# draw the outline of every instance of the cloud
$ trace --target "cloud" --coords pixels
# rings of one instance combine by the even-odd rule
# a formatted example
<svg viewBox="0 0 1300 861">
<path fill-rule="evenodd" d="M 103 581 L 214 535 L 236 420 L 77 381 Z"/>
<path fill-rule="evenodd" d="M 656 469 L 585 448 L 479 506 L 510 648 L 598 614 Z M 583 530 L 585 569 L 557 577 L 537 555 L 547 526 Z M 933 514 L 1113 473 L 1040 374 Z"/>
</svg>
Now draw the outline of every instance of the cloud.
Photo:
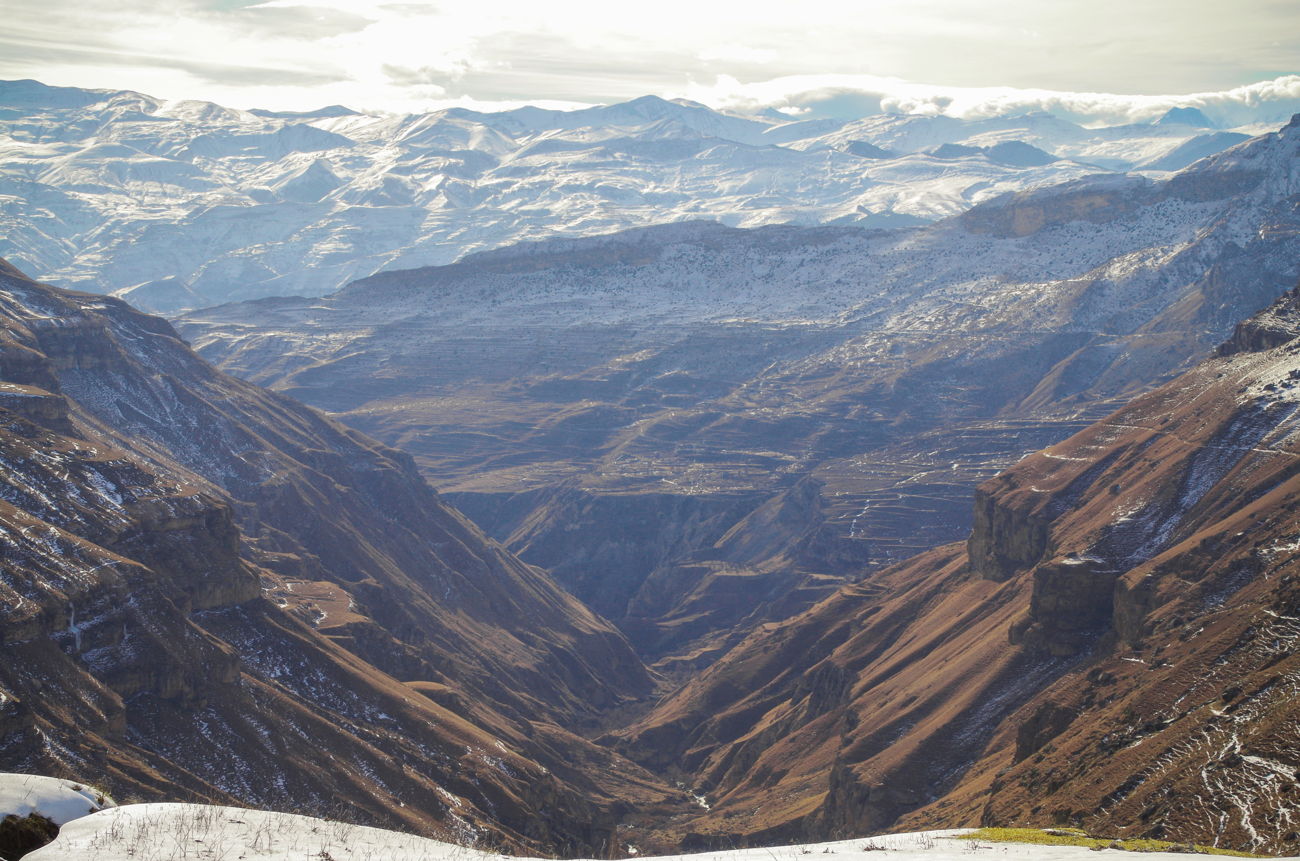
<svg viewBox="0 0 1300 861">
<path fill-rule="evenodd" d="M 407 111 L 438 107 L 445 103 L 612 102 L 647 94 L 686 94 L 715 105 L 775 107 L 789 113 L 855 115 L 879 109 L 954 113 L 1050 104 L 1053 111 L 1110 117 L 1142 114 L 1150 108 L 1134 95 L 1125 103 L 1107 93 L 1217 93 L 1296 72 L 1300 64 L 1294 33 L 1300 32 L 1300 5 L 1269 0 L 1240 0 L 1230 7 L 1202 0 L 919 0 L 863 0 L 848 7 L 840 0 L 657 0 L 652 6 L 568 0 L 409 0 L 117 0 L 112 4 L 87 4 L 79 0 L 7 0 L 0 77 L 28 77 L 66 86 L 130 88 L 168 98 L 201 98 L 239 107 L 305 109 L 336 101 L 370 109 Z M 1231 97 L 1217 107 L 1228 116 L 1243 97 Z M 952 87 L 923 87 L 905 81 L 942 81 Z M 1285 97 L 1260 95 L 1270 111 Z"/>
<path fill-rule="evenodd" d="M 426 86 L 436 87 L 441 95 L 445 95 L 446 89 L 439 83 L 448 77 L 446 70 L 425 66 L 417 69 L 389 64 L 384 64 L 381 68 L 390 81 L 399 87 Z"/>
<path fill-rule="evenodd" d="M 342 70 L 316 47 L 320 42 L 366 25 L 364 20 L 345 14 L 295 14 L 290 11 L 244 7 L 215 11 L 193 0 L 164 3 L 153 0 L 124 0 L 115 4 L 85 4 L 75 0 L 20 1 L 7 11 L 6 27 L 0 34 L 0 75 L 15 75 L 68 85 L 135 89 L 168 97 L 200 97 L 215 90 L 236 91 L 247 87 L 307 90 L 341 79 Z"/>
<path fill-rule="evenodd" d="M 1133 95 L 992 87 L 952 87 L 912 83 L 900 79 L 855 75 L 800 75 L 744 84 L 729 76 L 720 76 L 710 85 L 694 84 L 679 94 L 716 108 L 753 113 L 770 108 L 803 118 L 826 116 L 852 118 L 878 113 L 942 115 L 968 119 L 1040 111 L 1085 124 L 1113 125 L 1156 120 L 1171 107 L 1186 106 L 1199 108 L 1215 123 L 1224 127 L 1281 122 L 1300 111 L 1300 75 L 1291 75 L 1217 92 L 1164 95 Z"/>
<path fill-rule="evenodd" d="M 734 43 L 728 43 L 707 48 L 698 55 L 700 59 L 706 62 L 765 64 L 774 61 L 777 57 L 777 51 L 772 47 L 756 47 Z"/>
</svg>

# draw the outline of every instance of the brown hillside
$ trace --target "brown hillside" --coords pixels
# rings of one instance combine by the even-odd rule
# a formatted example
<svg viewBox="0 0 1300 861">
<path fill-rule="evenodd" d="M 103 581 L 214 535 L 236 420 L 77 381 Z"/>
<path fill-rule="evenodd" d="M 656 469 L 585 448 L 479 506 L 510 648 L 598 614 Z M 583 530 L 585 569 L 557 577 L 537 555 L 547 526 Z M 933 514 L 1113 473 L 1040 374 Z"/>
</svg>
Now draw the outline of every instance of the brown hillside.
<svg viewBox="0 0 1300 861">
<path fill-rule="evenodd" d="M 0 274 L 0 579 L 4 596 L 0 635 L 7 655 L 0 667 L 0 758 L 7 770 L 61 771 L 101 777 L 119 794 L 148 798 L 189 797 L 325 812 L 343 802 L 362 817 L 450 836 L 554 852 L 606 851 L 623 803 L 651 806 L 673 794 L 647 773 L 572 733 L 599 710 L 632 701 L 649 690 L 650 678 L 620 634 L 545 577 L 482 536 L 420 480 L 409 459 L 284 398 L 224 376 L 193 355 L 166 323 L 103 297 L 69 293 L 29 281 L 7 265 Z"/>
<path fill-rule="evenodd" d="M 673 832 L 710 843 L 941 826 L 1078 824 L 1101 833 L 1154 836 L 1265 851 L 1295 851 L 1300 845 L 1292 820 L 1297 803 L 1299 700 L 1300 574 L 1300 327 L 1288 338 L 1251 339 L 1247 325 L 1224 353 L 1068 440 L 1038 453 L 979 487 L 971 540 L 932 551 L 840 592 L 793 620 L 758 631 L 627 733 L 623 742 L 634 757 L 660 767 L 679 761 L 713 805 Z M 1272 329 L 1295 319 L 1299 301 L 1294 291 L 1261 317 Z"/>
</svg>

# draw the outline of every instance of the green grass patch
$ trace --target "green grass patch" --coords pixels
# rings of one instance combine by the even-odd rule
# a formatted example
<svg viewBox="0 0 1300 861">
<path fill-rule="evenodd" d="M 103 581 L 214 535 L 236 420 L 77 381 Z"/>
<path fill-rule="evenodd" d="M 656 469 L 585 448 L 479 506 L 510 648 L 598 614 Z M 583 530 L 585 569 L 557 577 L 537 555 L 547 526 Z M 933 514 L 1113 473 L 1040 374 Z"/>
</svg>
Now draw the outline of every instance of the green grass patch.
<svg viewBox="0 0 1300 861">
<path fill-rule="evenodd" d="M 1253 858 L 1271 857 L 1233 850 L 1144 838 L 1127 839 L 1094 837 L 1079 829 L 1065 828 L 1042 829 L 1024 828 L 1004 828 L 988 827 L 955 838 L 974 841 L 1025 843 L 1043 845 L 1075 846 L 1098 849 L 1113 849 L 1137 852 L 1172 852 Z"/>
</svg>

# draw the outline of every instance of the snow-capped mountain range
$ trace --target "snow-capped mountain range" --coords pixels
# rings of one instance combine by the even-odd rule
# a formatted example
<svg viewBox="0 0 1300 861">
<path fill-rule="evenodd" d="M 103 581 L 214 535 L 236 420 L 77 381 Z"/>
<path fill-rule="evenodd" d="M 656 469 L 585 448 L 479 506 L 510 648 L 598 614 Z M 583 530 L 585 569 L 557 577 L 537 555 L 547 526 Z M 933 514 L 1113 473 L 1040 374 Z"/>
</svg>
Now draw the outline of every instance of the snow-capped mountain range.
<svg viewBox="0 0 1300 861">
<path fill-rule="evenodd" d="M 268 295 L 322 295 L 379 270 L 445 264 L 473 252 L 544 237 L 589 235 L 666 222 L 709 219 L 730 226 L 845 224 L 886 228 L 938 220 L 995 196 L 1101 173 L 1173 171 L 1244 139 L 1242 132 L 1210 129 L 1203 115 L 1172 112 L 1156 124 L 1089 129 L 1044 113 L 968 121 L 941 116 L 878 115 L 851 121 L 731 116 L 695 103 L 648 96 L 625 103 L 565 112 L 530 107 L 490 114 L 458 109 L 403 116 L 368 114 L 337 106 L 303 114 L 236 110 L 205 102 L 161 100 L 137 93 L 48 87 L 33 81 L 0 82 L 0 257 L 55 285 L 120 295 L 142 308 L 170 311 Z"/>
</svg>

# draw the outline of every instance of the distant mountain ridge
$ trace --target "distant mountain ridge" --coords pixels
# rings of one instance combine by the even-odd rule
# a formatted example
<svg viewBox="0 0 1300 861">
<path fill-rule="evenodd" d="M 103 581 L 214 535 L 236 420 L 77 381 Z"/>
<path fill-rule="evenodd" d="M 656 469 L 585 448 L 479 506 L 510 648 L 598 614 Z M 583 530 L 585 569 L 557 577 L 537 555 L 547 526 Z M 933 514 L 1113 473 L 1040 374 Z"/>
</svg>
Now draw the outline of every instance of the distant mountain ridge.
<svg viewBox="0 0 1300 861">
<path fill-rule="evenodd" d="M 846 224 L 885 228 L 937 220 L 1008 190 L 1022 190 L 1098 172 L 1164 167 L 1159 160 L 1200 132 L 1186 123 L 1091 129 L 1039 114 L 965 121 L 944 117 L 880 115 L 850 122 L 736 117 L 691 102 L 647 96 L 624 103 L 565 112 L 528 107 L 493 114 L 458 108 L 410 116 L 378 116 L 336 107 L 302 113 L 236 110 L 196 101 L 165 101 L 137 93 L 50 88 L 33 81 L 0 82 L 0 253 L 24 269 L 62 286 L 120 295 L 147 309 L 165 312 L 267 295 L 322 295 L 378 270 L 450 263 L 468 253 L 544 237 L 592 235 L 642 225 L 706 218 L 733 226 Z M 979 151 L 942 159 L 928 154 L 943 145 L 978 147 Z M 1204 156 L 1227 139 L 1203 135 L 1197 152 Z"/>
</svg>

